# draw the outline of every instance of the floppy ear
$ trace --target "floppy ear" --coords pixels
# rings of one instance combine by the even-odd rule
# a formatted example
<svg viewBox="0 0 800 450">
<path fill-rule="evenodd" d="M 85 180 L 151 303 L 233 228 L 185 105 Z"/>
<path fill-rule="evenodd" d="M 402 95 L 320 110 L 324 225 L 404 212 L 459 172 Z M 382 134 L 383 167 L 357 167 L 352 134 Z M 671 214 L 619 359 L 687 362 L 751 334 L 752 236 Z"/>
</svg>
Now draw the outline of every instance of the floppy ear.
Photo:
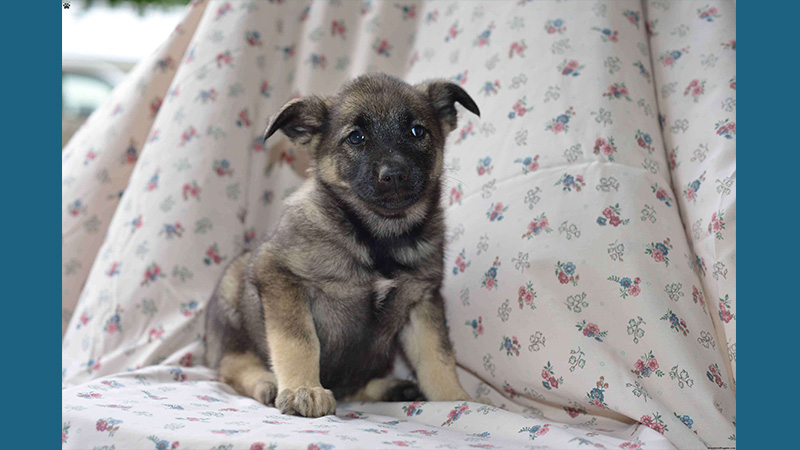
<svg viewBox="0 0 800 450">
<path fill-rule="evenodd" d="M 456 128 L 457 124 L 457 115 L 455 104 L 457 102 L 464 106 L 467 110 L 480 117 L 480 112 L 478 107 L 472 98 L 461 87 L 454 83 L 448 81 L 438 80 L 424 82 L 416 87 L 421 90 L 426 94 L 437 115 L 445 126 L 445 132 L 448 133 Z"/>
<path fill-rule="evenodd" d="M 323 132 L 327 124 L 328 114 L 327 106 L 321 98 L 313 96 L 311 97 L 299 98 L 291 100 L 284 105 L 277 114 L 272 117 L 265 132 L 264 140 L 266 140 L 279 130 L 283 131 L 295 145 L 306 146 Z"/>
</svg>

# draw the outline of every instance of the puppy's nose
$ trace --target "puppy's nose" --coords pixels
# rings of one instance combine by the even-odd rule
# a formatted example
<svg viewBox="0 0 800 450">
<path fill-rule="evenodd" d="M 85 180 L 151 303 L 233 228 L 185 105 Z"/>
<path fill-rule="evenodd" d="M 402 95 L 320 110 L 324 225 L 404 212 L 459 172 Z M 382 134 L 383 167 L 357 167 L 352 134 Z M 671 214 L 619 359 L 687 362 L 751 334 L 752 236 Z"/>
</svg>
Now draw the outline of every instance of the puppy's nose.
<svg viewBox="0 0 800 450">
<path fill-rule="evenodd" d="M 408 183 L 409 177 L 409 167 L 403 164 L 388 164 L 380 167 L 378 174 L 378 184 L 383 187 L 389 188 L 393 187 L 397 189 L 403 187 Z"/>
</svg>

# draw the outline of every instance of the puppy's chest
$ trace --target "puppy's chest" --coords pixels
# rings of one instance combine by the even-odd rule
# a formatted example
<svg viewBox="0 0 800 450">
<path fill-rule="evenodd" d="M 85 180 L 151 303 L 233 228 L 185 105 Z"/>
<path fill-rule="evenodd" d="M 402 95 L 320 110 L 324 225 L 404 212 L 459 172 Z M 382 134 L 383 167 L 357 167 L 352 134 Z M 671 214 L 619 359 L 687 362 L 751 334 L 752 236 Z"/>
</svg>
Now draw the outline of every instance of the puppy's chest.
<svg viewBox="0 0 800 450">
<path fill-rule="evenodd" d="M 324 290 L 314 303 L 314 311 L 315 319 L 336 329 L 346 323 L 356 322 L 362 325 L 373 324 L 378 325 L 388 319 L 396 317 L 386 317 L 387 315 L 394 316 L 402 309 L 403 297 L 400 292 L 401 288 L 397 279 L 377 276 L 367 282 L 343 286 L 338 286 L 329 290 Z"/>
<path fill-rule="evenodd" d="M 347 347 L 360 341 L 391 340 L 407 320 L 408 308 L 406 296 L 402 295 L 402 290 L 397 280 L 380 277 L 376 277 L 368 283 L 351 287 L 345 290 L 337 289 L 336 296 L 325 296 L 313 301 L 312 314 L 322 346 Z"/>
</svg>

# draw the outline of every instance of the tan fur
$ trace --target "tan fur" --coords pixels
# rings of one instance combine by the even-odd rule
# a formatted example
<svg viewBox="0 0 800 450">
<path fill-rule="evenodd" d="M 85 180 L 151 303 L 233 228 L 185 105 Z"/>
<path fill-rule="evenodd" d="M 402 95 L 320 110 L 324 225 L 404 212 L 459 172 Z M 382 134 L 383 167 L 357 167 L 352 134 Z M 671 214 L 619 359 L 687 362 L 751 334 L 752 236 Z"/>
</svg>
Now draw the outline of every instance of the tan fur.
<svg viewBox="0 0 800 450">
<path fill-rule="evenodd" d="M 354 394 L 343 399 L 344 402 L 369 402 L 384 401 L 387 392 L 399 384 L 402 380 L 392 377 L 372 379 L 367 385 Z"/>
<path fill-rule="evenodd" d="M 239 302 L 242 277 L 246 267 L 247 253 L 237 258 L 226 270 L 222 278 L 218 288 L 221 298 L 236 308 Z"/>
<path fill-rule="evenodd" d="M 302 300 L 291 284 L 277 274 L 271 260 L 272 255 L 262 249 L 256 262 L 260 277 L 266 332 L 272 366 L 276 376 L 278 388 L 278 396 L 275 402 L 281 412 L 289 414 L 298 413 L 307 417 L 315 417 L 335 413 L 336 403 L 332 392 L 322 387 L 319 374 L 320 345 L 308 304 Z"/>
<path fill-rule="evenodd" d="M 268 371 L 262 362 L 255 354 L 249 352 L 245 353 L 229 353 L 224 356 L 220 364 L 220 379 L 234 388 L 240 394 L 254 398 L 267 405 L 273 404 L 277 393 L 276 378 L 272 372 Z"/>
<path fill-rule="evenodd" d="M 438 324 L 434 323 L 430 320 L 432 313 L 429 309 L 431 304 L 426 301 L 421 301 L 411 312 L 409 323 L 400 335 L 401 343 L 405 352 L 412 366 L 416 368 L 417 378 L 421 389 L 430 401 L 457 401 L 470 400 L 470 396 L 462 388 L 456 374 L 456 367 L 454 355 L 442 348 L 441 335 Z"/>
</svg>

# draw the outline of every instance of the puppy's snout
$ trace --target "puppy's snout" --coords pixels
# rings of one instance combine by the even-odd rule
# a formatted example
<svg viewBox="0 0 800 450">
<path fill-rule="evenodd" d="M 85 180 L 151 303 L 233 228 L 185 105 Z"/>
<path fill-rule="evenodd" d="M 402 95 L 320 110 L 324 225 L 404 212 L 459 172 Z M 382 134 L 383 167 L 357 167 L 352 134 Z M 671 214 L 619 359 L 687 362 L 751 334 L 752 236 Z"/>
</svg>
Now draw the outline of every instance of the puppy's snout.
<svg viewBox="0 0 800 450">
<path fill-rule="evenodd" d="M 385 164 L 380 167 L 378 171 L 378 185 L 384 188 L 394 188 L 399 190 L 407 186 L 409 179 L 410 171 L 407 165 L 399 163 L 393 163 L 391 164 Z"/>
</svg>

